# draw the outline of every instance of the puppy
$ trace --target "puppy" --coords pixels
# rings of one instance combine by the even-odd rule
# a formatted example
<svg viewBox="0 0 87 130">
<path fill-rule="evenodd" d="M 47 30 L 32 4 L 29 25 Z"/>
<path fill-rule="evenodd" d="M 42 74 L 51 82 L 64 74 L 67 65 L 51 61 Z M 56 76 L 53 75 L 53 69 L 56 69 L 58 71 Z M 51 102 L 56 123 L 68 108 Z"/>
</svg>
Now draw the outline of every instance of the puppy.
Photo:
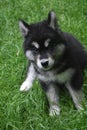
<svg viewBox="0 0 87 130">
<path fill-rule="evenodd" d="M 81 103 L 82 97 L 82 96 L 83 74 L 85 66 L 87 65 L 87 53 L 85 52 L 83 47 L 79 41 L 70 34 L 62 31 L 59 27 L 57 23 L 57 19 L 56 15 L 54 11 L 50 11 L 48 15 L 47 19 L 37 23 L 28 25 L 27 23 L 22 20 L 19 21 L 19 25 L 24 38 L 23 49 L 24 47 L 24 52 L 26 56 L 30 63 L 30 67 L 29 65 L 28 70 L 27 76 L 25 80 L 22 84 L 20 88 L 20 91 L 27 91 L 32 87 L 33 81 L 37 78 L 46 94 L 47 98 L 49 102 L 49 113 L 51 116 L 60 114 L 59 100 L 58 89 L 62 87 L 66 87 L 70 94 L 74 103 L 76 108 L 78 109 L 82 109 Z"/>
</svg>

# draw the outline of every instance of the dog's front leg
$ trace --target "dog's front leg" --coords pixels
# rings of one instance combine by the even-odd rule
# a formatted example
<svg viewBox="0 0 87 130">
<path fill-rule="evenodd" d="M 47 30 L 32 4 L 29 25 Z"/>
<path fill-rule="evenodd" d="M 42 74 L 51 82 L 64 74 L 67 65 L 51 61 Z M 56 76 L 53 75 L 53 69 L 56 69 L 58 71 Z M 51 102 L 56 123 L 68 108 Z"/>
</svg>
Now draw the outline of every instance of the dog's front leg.
<svg viewBox="0 0 87 130">
<path fill-rule="evenodd" d="M 32 86 L 33 81 L 35 80 L 36 76 L 35 70 L 33 64 L 30 64 L 27 76 L 26 80 L 23 82 L 20 88 L 20 91 L 28 91 Z"/>
<path fill-rule="evenodd" d="M 47 98 L 49 103 L 49 108 L 50 106 L 49 111 L 49 115 L 52 116 L 59 115 L 60 113 L 59 100 L 58 91 L 57 86 L 56 86 L 52 83 L 47 83 L 40 81 L 41 85 L 43 89 L 46 93 Z"/>
<path fill-rule="evenodd" d="M 49 111 L 49 115 L 52 116 L 59 115 L 60 114 L 59 101 L 58 93 L 57 92 L 59 91 L 57 91 L 55 86 L 54 85 L 50 85 L 46 93 L 49 103 L 50 108 Z"/>
</svg>

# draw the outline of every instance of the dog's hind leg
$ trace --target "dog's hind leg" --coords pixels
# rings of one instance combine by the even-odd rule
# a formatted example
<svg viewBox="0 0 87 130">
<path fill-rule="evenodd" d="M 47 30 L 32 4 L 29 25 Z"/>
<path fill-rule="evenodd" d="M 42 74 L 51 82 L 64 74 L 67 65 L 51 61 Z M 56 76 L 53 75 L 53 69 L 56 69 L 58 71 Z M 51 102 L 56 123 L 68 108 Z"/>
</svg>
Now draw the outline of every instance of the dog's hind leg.
<svg viewBox="0 0 87 130">
<path fill-rule="evenodd" d="M 83 95 L 82 91 L 83 79 L 83 71 L 80 69 L 77 70 L 79 71 L 76 71 L 71 80 L 70 83 L 66 83 L 66 86 L 69 91 L 70 94 L 77 109 L 81 109 L 82 110 L 83 109 L 81 104 L 83 100 L 84 95 Z"/>
<path fill-rule="evenodd" d="M 83 110 L 82 103 L 81 105 L 83 98 L 83 94 L 81 89 L 79 90 L 77 90 L 73 89 L 69 83 L 67 83 L 66 86 L 72 98 L 76 108 L 79 110 Z"/>
</svg>

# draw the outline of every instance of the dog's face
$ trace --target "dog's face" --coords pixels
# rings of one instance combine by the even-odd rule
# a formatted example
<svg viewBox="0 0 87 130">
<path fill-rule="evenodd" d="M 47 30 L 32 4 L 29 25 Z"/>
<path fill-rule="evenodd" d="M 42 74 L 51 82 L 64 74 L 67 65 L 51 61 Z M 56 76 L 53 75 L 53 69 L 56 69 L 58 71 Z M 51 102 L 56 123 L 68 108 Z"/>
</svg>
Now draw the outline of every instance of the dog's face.
<svg viewBox="0 0 87 130">
<path fill-rule="evenodd" d="M 47 20 L 45 20 L 41 22 L 34 24 L 29 25 L 23 21 L 19 21 L 19 25 L 24 37 L 24 51 L 26 56 L 30 61 L 35 63 L 38 68 L 39 66 L 39 68 L 44 70 L 48 70 L 53 67 L 56 61 L 60 56 L 63 52 L 65 48 L 65 46 L 63 42 L 63 40 L 61 36 L 60 31 L 58 31 L 56 15 L 55 14 L 52 10 L 48 15 L 48 16 Z"/>
</svg>

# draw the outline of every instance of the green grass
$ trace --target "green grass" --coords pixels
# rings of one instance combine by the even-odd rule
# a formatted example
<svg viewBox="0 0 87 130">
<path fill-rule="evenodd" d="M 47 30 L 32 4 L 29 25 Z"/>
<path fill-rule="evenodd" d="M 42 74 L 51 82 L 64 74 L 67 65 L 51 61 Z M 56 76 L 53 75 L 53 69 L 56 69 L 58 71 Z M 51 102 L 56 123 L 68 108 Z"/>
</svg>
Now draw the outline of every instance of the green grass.
<svg viewBox="0 0 87 130">
<path fill-rule="evenodd" d="M 21 84 L 24 80 L 26 76 L 26 73 L 27 61 L 23 53 L 22 44 L 23 40 L 18 26 L 18 20 L 19 18 L 24 19 L 30 23 L 32 22 L 36 22 L 40 20 L 42 20 L 47 17 L 48 12 L 52 9 L 54 9 L 54 10 L 59 18 L 58 18 L 60 26 L 61 26 L 62 30 L 69 32 L 73 34 L 82 42 L 84 47 L 87 49 L 87 0 L 31 0 L 17 0 L 1 0 L 0 3 L 0 130 L 87 130 L 87 101 L 84 102 L 84 109 L 86 109 L 82 112 L 78 112 L 74 107 L 72 101 L 68 95 L 63 93 L 62 92 L 60 101 L 61 111 L 61 115 L 58 117 L 49 117 L 48 112 L 48 108 L 46 98 L 44 93 L 40 87 L 38 81 L 35 82 L 32 89 L 31 88 L 30 92 L 25 93 L 21 93 L 19 90 Z M 87 95 L 86 97 L 87 91 L 87 71 L 85 72 L 83 90 L 85 94 L 86 99 L 87 100 Z"/>
</svg>

